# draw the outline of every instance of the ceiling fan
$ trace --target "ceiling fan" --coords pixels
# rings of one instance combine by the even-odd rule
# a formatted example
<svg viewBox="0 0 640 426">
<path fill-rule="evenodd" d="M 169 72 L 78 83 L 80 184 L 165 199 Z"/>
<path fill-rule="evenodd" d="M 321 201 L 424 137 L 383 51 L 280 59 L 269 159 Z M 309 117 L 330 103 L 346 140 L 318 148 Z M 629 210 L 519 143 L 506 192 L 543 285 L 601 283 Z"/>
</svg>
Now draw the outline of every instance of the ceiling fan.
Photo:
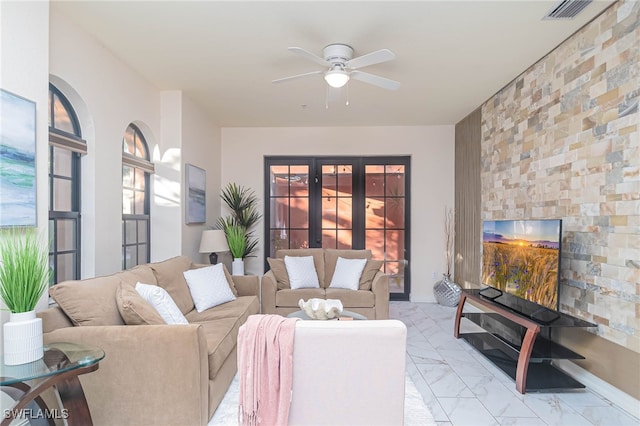
<svg viewBox="0 0 640 426">
<path fill-rule="evenodd" d="M 351 78 L 389 90 L 397 90 L 400 86 L 399 82 L 383 77 L 361 71 L 358 69 L 395 59 L 395 54 L 386 48 L 353 58 L 353 48 L 345 44 L 330 44 L 323 49 L 323 57 L 318 56 L 300 47 L 289 47 L 288 50 L 302 57 L 312 61 L 327 68 L 326 70 L 320 70 L 277 79 L 271 82 L 278 83 L 318 75 L 322 75 L 329 86 L 333 88 L 342 88 Z"/>
</svg>

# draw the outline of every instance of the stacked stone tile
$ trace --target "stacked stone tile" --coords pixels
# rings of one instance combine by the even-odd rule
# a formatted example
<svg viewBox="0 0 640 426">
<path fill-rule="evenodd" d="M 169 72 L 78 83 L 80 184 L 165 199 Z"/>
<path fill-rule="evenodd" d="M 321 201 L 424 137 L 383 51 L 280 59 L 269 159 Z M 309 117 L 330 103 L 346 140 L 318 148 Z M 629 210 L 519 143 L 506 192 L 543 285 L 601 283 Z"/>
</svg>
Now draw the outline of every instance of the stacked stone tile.
<svg viewBox="0 0 640 426">
<path fill-rule="evenodd" d="M 563 234 L 560 305 L 562 311 L 600 324 L 596 332 L 603 337 L 640 353 L 640 114 L 638 104 L 640 97 L 640 2 L 631 0 L 618 2 L 513 81 L 482 106 L 482 212 L 484 220 L 562 218 Z"/>
</svg>

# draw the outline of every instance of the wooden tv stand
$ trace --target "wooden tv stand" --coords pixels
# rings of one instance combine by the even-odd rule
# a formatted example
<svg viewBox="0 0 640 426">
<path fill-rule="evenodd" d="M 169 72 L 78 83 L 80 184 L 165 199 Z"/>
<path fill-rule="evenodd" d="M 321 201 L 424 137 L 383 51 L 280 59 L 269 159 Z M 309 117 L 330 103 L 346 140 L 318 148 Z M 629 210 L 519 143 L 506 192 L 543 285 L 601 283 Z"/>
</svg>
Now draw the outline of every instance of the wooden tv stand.
<svg viewBox="0 0 640 426">
<path fill-rule="evenodd" d="M 537 391 L 584 388 L 585 386 L 554 366 L 551 361 L 555 359 L 585 359 L 582 356 L 551 340 L 551 329 L 558 327 L 597 327 L 595 324 L 555 311 L 549 310 L 504 292 L 498 296 L 485 297 L 481 293 L 484 289 L 464 289 L 459 303 L 454 326 L 454 337 L 464 339 L 513 379 L 519 392 L 523 394 L 527 391 Z M 460 333 L 460 324 L 463 317 L 483 328 L 482 332 Z M 478 313 L 462 312 L 467 299 L 492 311 Z"/>
</svg>

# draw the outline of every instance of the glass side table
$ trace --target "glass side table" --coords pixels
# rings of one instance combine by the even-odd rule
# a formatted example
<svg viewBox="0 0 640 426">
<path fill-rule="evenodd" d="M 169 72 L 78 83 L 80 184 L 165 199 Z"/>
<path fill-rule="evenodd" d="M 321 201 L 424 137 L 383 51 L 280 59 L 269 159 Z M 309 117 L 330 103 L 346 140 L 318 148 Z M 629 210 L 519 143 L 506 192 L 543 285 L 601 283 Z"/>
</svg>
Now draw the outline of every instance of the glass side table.
<svg viewBox="0 0 640 426">
<path fill-rule="evenodd" d="M 8 426 L 15 419 L 30 419 L 30 424 L 43 424 L 54 425 L 54 419 L 65 419 L 68 426 L 79 425 L 92 425 L 91 415 L 78 376 L 98 370 L 99 362 L 106 356 L 101 348 L 66 342 L 48 344 L 44 346 L 44 358 L 30 363 L 19 365 L 5 365 L 0 355 L 0 390 L 17 402 L 10 408 L 3 407 L 2 420 L 0 426 Z M 55 387 L 60 397 L 61 409 L 49 409 L 40 396 L 43 392 L 51 387 Z M 24 382 L 34 380 L 32 387 Z"/>
</svg>

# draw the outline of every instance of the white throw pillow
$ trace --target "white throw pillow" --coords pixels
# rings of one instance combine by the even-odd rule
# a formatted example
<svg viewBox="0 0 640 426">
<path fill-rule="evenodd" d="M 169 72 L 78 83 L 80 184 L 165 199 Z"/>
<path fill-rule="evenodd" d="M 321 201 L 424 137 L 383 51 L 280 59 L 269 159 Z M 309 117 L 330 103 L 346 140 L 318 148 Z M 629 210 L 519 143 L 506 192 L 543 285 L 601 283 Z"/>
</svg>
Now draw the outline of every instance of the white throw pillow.
<svg viewBox="0 0 640 426">
<path fill-rule="evenodd" d="M 319 282 L 317 272 L 314 263 L 313 256 L 285 256 L 284 260 L 290 284 L 290 289 L 311 288 L 319 288 Z"/>
<path fill-rule="evenodd" d="M 338 257 L 335 270 L 329 288 L 340 288 L 352 290 L 358 290 L 361 276 L 367 261 L 367 259 L 349 259 Z"/>
<path fill-rule="evenodd" d="M 224 272 L 222 263 L 214 265 L 186 271 L 183 274 L 188 285 L 195 307 L 198 312 L 202 312 L 208 309 L 221 304 L 235 300 L 236 298 L 231 289 Z"/>
<path fill-rule="evenodd" d="M 161 287 L 154 285 L 145 284 L 138 282 L 135 287 L 137 292 L 149 303 L 153 306 L 167 324 L 188 324 L 188 322 L 167 291 Z"/>
</svg>

